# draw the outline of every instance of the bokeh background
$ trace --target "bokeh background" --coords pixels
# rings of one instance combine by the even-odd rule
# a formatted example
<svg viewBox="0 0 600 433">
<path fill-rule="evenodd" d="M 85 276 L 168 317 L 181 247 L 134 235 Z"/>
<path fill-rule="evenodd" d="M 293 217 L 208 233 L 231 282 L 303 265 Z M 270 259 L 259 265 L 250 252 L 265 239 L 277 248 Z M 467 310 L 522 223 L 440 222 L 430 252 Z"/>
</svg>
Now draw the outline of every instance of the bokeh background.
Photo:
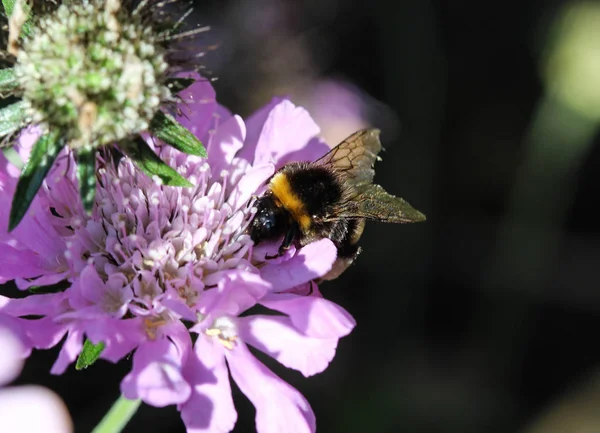
<svg viewBox="0 0 600 433">
<path fill-rule="evenodd" d="M 355 332 L 340 341 L 337 356 L 325 372 L 309 379 L 268 361 L 269 365 L 307 397 L 316 413 L 319 433 L 482 433 L 591 433 L 600 431 L 600 228 L 597 209 L 600 159 L 598 124 L 600 117 L 600 3 L 559 0 L 506 0 L 501 2 L 408 0 L 347 1 L 343 0 L 196 0 L 191 20 L 213 27 L 203 38 L 208 48 L 205 74 L 213 78 L 220 102 L 246 116 L 277 95 L 286 95 L 312 112 L 331 146 L 366 124 L 381 128 L 385 152 L 375 180 L 428 215 L 427 223 L 401 226 L 369 223 L 362 239 L 363 255 L 340 279 L 322 286 L 324 295 L 345 307 L 357 320 Z M 129 367 L 101 362 L 87 370 L 50 378 L 47 373 L 57 352 L 38 353 L 19 379 L 21 383 L 40 382 L 61 394 L 70 410 L 78 432 L 91 431 L 119 394 L 119 381 Z M 124 432 L 184 432 L 175 408 L 158 409 L 142 407 Z M 240 416 L 235 432 L 254 432 L 254 413 L 251 404 L 235 390 Z"/>
</svg>

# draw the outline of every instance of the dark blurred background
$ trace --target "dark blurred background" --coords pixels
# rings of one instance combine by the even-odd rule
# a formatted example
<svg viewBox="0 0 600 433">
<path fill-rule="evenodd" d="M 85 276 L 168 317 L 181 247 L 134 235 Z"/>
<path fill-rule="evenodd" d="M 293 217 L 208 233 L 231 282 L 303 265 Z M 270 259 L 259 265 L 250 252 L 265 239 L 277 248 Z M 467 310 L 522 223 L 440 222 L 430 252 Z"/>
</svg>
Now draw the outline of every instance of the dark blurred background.
<svg viewBox="0 0 600 433">
<path fill-rule="evenodd" d="M 410 432 L 429 433 L 578 433 L 600 431 L 600 292 L 600 233 L 597 212 L 600 155 L 597 127 L 600 116 L 600 4 L 551 0 L 507 0 L 502 2 L 413 0 L 353 2 L 341 0 L 196 0 L 193 20 L 212 26 L 204 41 L 215 48 L 206 55 L 207 74 L 213 77 L 220 102 L 245 117 L 277 95 L 287 95 L 312 112 L 331 146 L 366 124 L 381 128 L 385 152 L 375 180 L 428 215 L 427 223 L 403 226 L 369 223 L 361 243 L 365 252 L 339 280 L 321 286 L 324 295 L 345 307 L 357 320 L 355 332 L 340 341 L 336 358 L 325 372 L 309 379 L 268 361 L 277 373 L 301 391 L 313 405 L 320 433 Z M 38 353 L 36 363 L 29 363 L 20 381 L 42 381 L 64 397 L 79 432 L 90 431 L 118 396 L 120 379 L 130 366 L 100 363 L 87 370 L 50 378 L 46 375 L 56 352 Z M 141 408 L 125 432 L 184 432 L 175 408 Z M 236 390 L 239 419 L 235 432 L 254 432 L 254 411 L 246 399 Z"/>
</svg>

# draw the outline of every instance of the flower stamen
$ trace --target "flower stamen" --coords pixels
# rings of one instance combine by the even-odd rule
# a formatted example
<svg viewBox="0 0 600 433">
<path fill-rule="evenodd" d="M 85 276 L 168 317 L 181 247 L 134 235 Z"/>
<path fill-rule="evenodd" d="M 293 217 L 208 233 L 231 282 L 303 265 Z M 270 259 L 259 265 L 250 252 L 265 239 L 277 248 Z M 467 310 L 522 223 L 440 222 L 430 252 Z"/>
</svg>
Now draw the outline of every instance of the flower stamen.
<svg viewBox="0 0 600 433">
<path fill-rule="evenodd" d="M 163 318 L 159 317 L 152 317 L 144 319 L 145 330 L 147 335 L 151 340 L 155 340 L 157 336 L 156 329 L 160 328 L 159 327 L 167 324 L 167 320 Z"/>
<path fill-rule="evenodd" d="M 238 338 L 236 325 L 230 318 L 226 317 L 220 317 L 215 320 L 212 326 L 204 331 L 206 335 L 212 337 L 216 337 L 218 342 L 222 344 L 226 348 L 229 350 L 233 350 L 237 343 Z"/>
</svg>

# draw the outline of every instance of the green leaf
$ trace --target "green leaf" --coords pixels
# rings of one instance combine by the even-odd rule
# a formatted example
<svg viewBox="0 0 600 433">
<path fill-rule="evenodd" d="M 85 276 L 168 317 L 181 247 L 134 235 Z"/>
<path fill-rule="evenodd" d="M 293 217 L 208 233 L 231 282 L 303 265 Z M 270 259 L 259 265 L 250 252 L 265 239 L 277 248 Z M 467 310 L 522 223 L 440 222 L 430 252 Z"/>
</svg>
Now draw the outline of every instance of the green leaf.
<svg viewBox="0 0 600 433">
<path fill-rule="evenodd" d="M 170 90 L 172 94 L 176 94 L 180 92 L 188 87 L 193 84 L 196 80 L 192 78 L 170 78 L 165 81 L 167 86 Z"/>
<path fill-rule="evenodd" d="M 78 370 L 86 369 L 98 360 L 101 354 L 105 347 L 105 343 L 101 342 L 97 344 L 92 343 L 89 339 L 86 339 L 76 362 L 75 368 Z"/>
<path fill-rule="evenodd" d="M 175 170 L 162 161 L 143 139 L 139 137 L 121 148 L 133 161 L 137 167 L 150 177 L 157 176 L 162 180 L 163 184 L 171 186 L 181 186 L 190 187 L 194 185 L 184 178 Z"/>
<path fill-rule="evenodd" d="M 5 136 L 21 128 L 25 123 L 26 114 L 25 111 L 25 102 L 20 101 L 0 109 L 0 137 Z"/>
<path fill-rule="evenodd" d="M 202 157 L 207 157 L 206 151 L 203 145 L 193 134 L 180 124 L 171 116 L 166 114 L 159 110 L 152 120 L 150 125 L 150 129 L 153 135 L 157 138 L 179 150 L 185 153 Z"/>
<path fill-rule="evenodd" d="M 10 68 L 0 69 L 0 95 L 11 91 L 18 87 L 18 82 L 16 78 L 14 73 L 14 69 Z"/>
<path fill-rule="evenodd" d="M 28 15 L 27 21 L 23 25 L 21 29 L 21 34 L 26 35 L 30 34 L 33 25 L 32 21 L 33 17 L 31 14 L 31 7 L 27 2 L 23 1 L 22 2 L 23 11 Z M 14 7 L 18 0 L 1 0 L 4 7 L 7 17 L 11 17 L 14 9 Z"/>
<path fill-rule="evenodd" d="M 95 199 L 96 183 L 96 155 L 94 149 L 82 150 L 77 153 L 77 174 L 78 178 L 80 195 L 85 211 L 90 215 L 92 211 Z"/>
<path fill-rule="evenodd" d="M 9 222 L 9 231 L 12 231 L 20 222 L 26 213 L 36 194 L 49 171 L 61 149 L 61 134 L 58 130 L 54 130 L 38 139 L 34 146 L 29 159 L 21 173 L 20 177 L 17 184 L 10 211 Z"/>
</svg>

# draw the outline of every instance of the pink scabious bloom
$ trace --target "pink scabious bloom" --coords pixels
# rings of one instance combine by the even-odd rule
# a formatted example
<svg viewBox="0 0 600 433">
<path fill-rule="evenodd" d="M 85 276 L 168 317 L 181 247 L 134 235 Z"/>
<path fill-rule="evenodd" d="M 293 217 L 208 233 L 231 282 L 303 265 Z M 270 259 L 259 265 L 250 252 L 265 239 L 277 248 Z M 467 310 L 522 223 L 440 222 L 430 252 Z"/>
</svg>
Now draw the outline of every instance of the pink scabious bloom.
<svg viewBox="0 0 600 433">
<path fill-rule="evenodd" d="M 274 259 L 267 259 L 278 247 L 277 243 L 254 246 L 246 231 L 254 215 L 253 200 L 264 191 L 267 179 L 287 161 L 315 159 L 328 149 L 317 137 L 320 130 L 305 110 L 286 100 L 275 100 L 245 121 L 216 104 L 213 88 L 206 82 L 198 81 L 184 92 L 178 119 L 207 145 L 207 159 L 187 155 L 153 142 L 159 156 L 195 185 L 190 188 L 168 187 L 136 170 L 129 159 L 107 151 L 97 160 L 98 176 L 96 203 L 92 216 L 87 216 L 81 205 L 72 155 L 64 150 L 19 227 L 7 234 L 7 214 L 0 215 L 0 282 L 14 280 L 20 289 L 68 283 L 66 289 L 53 293 L 34 292 L 21 299 L 0 298 L 0 314 L 11 316 L 36 349 L 50 348 L 66 338 L 51 372 L 59 375 L 79 356 L 85 338 L 106 345 L 100 357 L 115 363 L 133 351 L 132 368 L 120 385 L 126 398 L 140 399 L 153 406 L 177 405 L 188 432 L 229 432 L 238 418 L 231 397 L 229 375 L 255 406 L 257 432 L 315 432 L 315 417 L 306 399 L 253 356 L 247 346 L 253 346 L 308 377 L 324 370 L 334 356 L 338 340 L 349 333 L 356 323 L 343 308 L 321 297 L 312 280 L 329 271 L 336 257 L 336 247 L 326 238 Z M 0 156 L 0 204 L 8 210 L 20 171 Z M 31 129 L 21 134 L 19 152 L 25 157 L 37 135 Z M 257 304 L 278 314 L 254 314 Z"/>
<path fill-rule="evenodd" d="M 15 433 L 36 433 L 42 431 L 50 433 L 69 433 L 73 431 L 72 422 L 64 404 L 60 398 L 51 391 L 43 387 L 30 385 L 22 386 L 4 386 L 18 376 L 21 371 L 24 361 L 29 355 L 31 351 L 30 341 L 22 331 L 15 318 L 0 313 L 0 373 L 0 431 Z"/>
</svg>

